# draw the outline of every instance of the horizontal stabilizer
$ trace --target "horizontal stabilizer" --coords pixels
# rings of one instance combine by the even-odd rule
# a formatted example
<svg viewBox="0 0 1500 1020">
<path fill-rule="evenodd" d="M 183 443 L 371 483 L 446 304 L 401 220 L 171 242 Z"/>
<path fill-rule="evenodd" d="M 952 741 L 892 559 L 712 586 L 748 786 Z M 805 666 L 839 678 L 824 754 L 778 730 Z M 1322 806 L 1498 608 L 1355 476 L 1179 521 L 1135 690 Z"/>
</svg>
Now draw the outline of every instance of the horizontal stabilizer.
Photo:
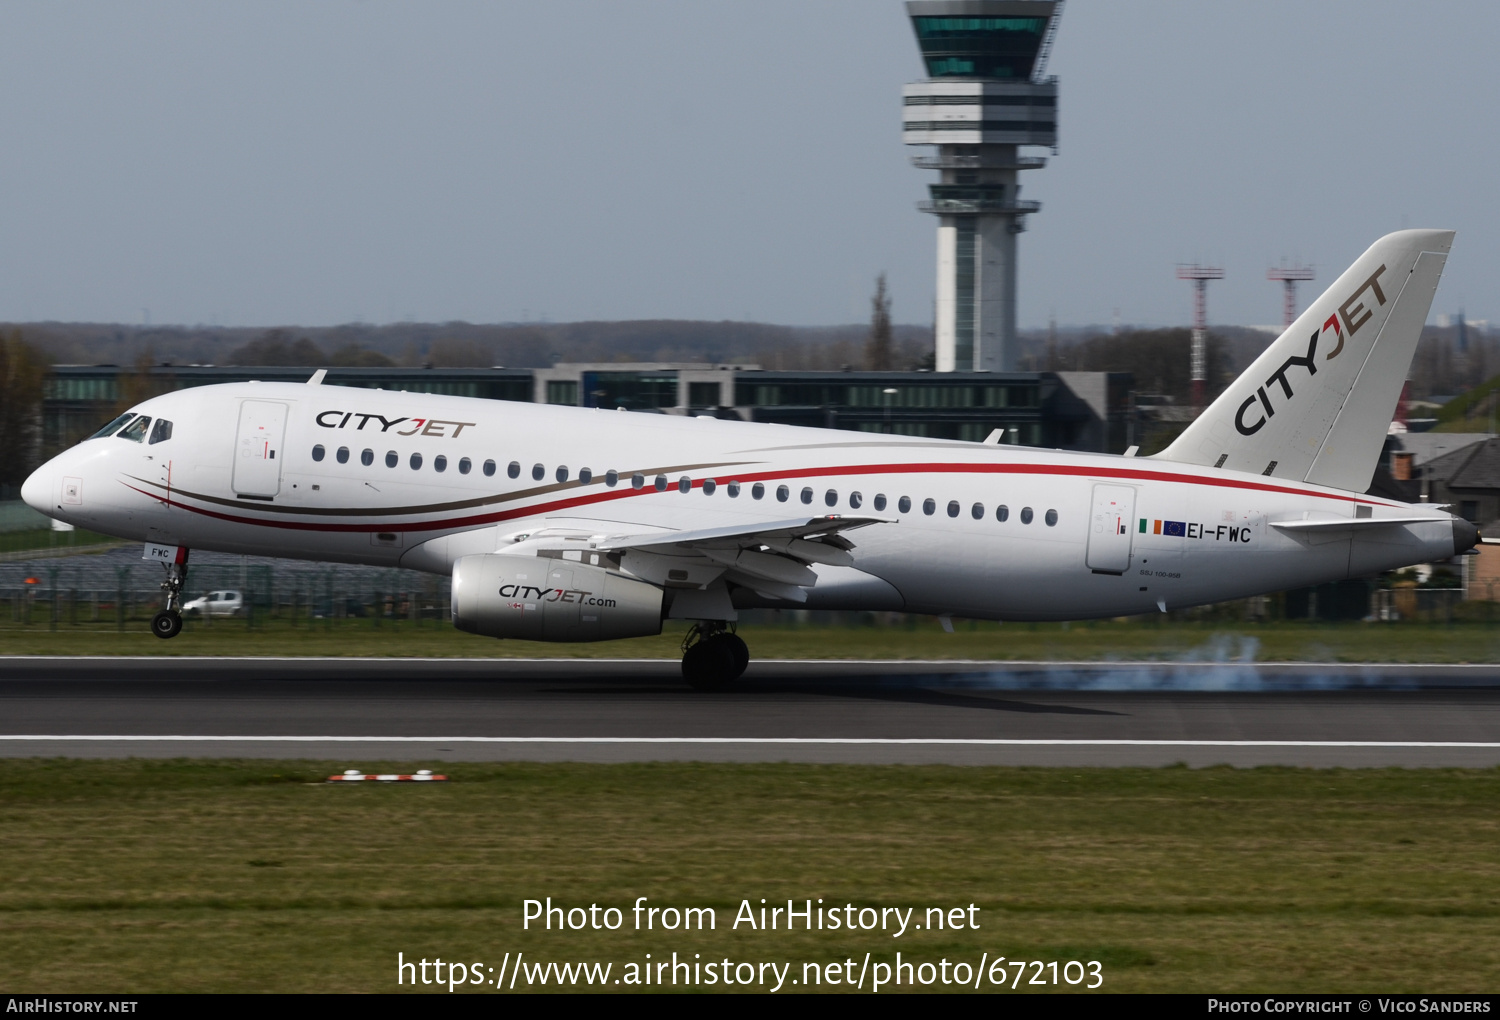
<svg viewBox="0 0 1500 1020">
<path fill-rule="evenodd" d="M 1452 517 L 1406 517 L 1303 520 L 1272 522 L 1270 526 L 1282 531 L 1295 532 L 1334 532 L 1344 530 L 1361 530 L 1403 526 L 1412 524 L 1451 523 Z"/>
</svg>

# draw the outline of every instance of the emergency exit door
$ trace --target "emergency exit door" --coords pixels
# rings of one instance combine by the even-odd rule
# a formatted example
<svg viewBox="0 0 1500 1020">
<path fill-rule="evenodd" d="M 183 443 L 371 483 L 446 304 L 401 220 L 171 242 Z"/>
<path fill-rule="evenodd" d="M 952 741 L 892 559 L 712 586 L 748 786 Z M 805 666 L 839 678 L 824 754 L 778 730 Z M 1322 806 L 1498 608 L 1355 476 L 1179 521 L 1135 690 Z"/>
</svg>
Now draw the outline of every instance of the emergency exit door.
<svg viewBox="0 0 1500 1020">
<path fill-rule="evenodd" d="M 1087 566 L 1097 572 L 1123 574 L 1130 566 L 1135 491 L 1132 487 L 1100 484 L 1094 486 L 1092 509 L 1086 559 Z"/>
<path fill-rule="evenodd" d="M 241 405 L 233 477 L 234 492 L 238 495 L 271 499 L 279 493 L 282 451 L 288 407 L 283 403 L 258 400 L 244 400 Z"/>
</svg>

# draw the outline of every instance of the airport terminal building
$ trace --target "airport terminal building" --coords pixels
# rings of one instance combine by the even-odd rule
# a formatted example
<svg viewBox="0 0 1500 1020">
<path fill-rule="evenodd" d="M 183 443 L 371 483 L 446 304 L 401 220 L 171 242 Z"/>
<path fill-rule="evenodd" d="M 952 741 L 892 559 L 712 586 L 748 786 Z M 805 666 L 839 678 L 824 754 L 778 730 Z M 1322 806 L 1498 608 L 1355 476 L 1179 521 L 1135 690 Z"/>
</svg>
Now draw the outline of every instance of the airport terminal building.
<svg viewBox="0 0 1500 1020">
<path fill-rule="evenodd" d="M 766 371 L 752 365 L 599 363 L 559 364 L 547 369 L 477 368 L 329 368 L 326 384 L 680 415 L 711 415 L 719 418 L 981 442 L 999 430 L 1000 443 L 1119 454 L 1134 443 L 1132 377 L 1124 373 L 1074 372 L 948 372 Z M 54 452 L 86 437 L 126 405 L 156 394 L 194 386 L 253 380 L 297 382 L 307 379 L 314 369 L 298 366 L 158 366 L 143 372 L 111 365 L 54 367 L 46 385 L 43 406 L 43 448 Z"/>
</svg>

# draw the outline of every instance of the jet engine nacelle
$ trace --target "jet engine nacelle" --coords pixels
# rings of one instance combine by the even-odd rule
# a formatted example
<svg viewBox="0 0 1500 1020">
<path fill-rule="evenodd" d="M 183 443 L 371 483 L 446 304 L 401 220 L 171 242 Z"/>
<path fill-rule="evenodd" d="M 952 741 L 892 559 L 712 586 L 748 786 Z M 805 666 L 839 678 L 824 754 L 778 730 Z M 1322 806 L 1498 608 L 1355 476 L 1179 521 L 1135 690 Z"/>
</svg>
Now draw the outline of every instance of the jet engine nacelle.
<svg viewBox="0 0 1500 1020">
<path fill-rule="evenodd" d="M 565 560 L 487 554 L 466 556 L 455 562 L 452 574 L 452 620 L 456 629 L 487 636 L 558 642 L 583 642 L 657 635 L 662 629 L 664 591 L 658 587 L 601 568 Z"/>
</svg>

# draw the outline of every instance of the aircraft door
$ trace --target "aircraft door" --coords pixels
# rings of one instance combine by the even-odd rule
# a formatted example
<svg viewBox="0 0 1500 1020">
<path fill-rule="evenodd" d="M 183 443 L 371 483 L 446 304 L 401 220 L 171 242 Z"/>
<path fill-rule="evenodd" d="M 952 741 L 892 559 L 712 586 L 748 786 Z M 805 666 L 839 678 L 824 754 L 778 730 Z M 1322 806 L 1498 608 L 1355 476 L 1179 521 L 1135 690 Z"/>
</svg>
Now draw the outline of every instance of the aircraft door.
<svg viewBox="0 0 1500 1020">
<path fill-rule="evenodd" d="M 284 403 L 260 400 L 244 400 L 241 405 L 233 477 L 234 490 L 237 495 L 270 498 L 279 493 L 282 452 L 288 408 Z"/>
<path fill-rule="evenodd" d="M 1130 566 L 1135 489 L 1127 486 L 1096 484 L 1093 489 L 1093 500 L 1086 558 L 1087 566 L 1097 572 L 1123 574 Z"/>
</svg>

